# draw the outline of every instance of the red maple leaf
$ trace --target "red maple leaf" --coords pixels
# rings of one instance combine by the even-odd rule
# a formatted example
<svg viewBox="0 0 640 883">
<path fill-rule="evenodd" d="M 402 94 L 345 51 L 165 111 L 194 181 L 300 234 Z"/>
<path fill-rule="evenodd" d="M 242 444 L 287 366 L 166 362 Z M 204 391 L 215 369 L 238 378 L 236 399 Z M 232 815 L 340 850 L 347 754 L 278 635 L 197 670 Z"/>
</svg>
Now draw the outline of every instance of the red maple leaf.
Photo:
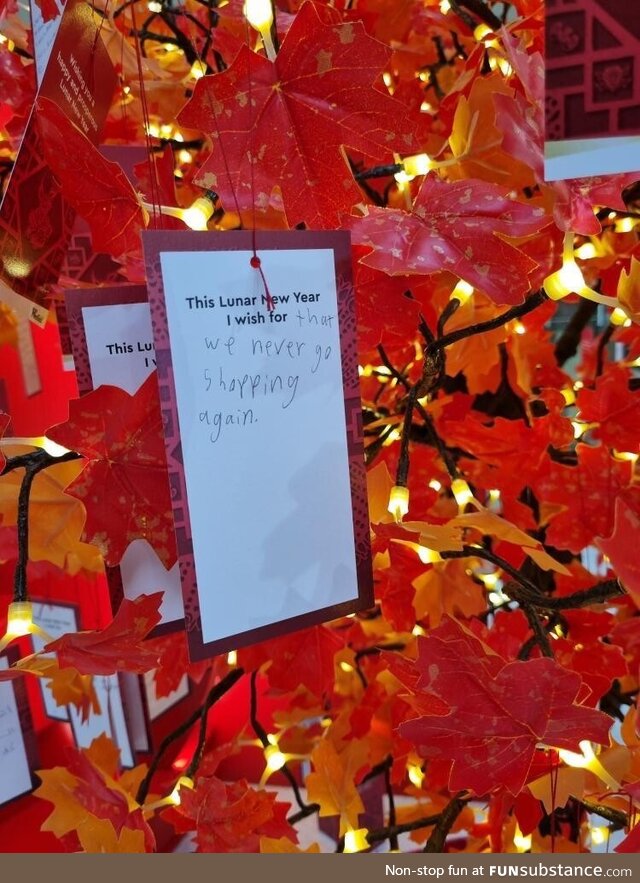
<svg viewBox="0 0 640 883">
<path fill-rule="evenodd" d="M 91 142 L 53 101 L 39 97 L 37 104 L 37 121 L 46 161 L 60 185 L 64 199 L 88 223 L 91 230 L 93 249 L 97 252 L 104 252 L 117 257 L 140 249 L 140 232 L 145 226 L 144 210 L 133 188 L 119 165 L 105 159 Z"/>
<path fill-rule="evenodd" d="M 340 23 L 330 12 L 308 2 L 303 5 L 287 33 L 274 63 L 243 46 L 229 68 L 221 74 L 202 78 L 197 84 L 192 99 L 179 115 L 179 123 L 213 135 L 214 148 L 195 181 L 219 193 L 227 209 L 251 210 L 256 206 L 266 208 L 275 183 L 281 188 L 285 212 L 291 225 L 303 222 L 312 227 L 336 227 L 342 214 L 363 198 L 346 162 L 344 149 L 352 149 L 376 160 L 390 160 L 393 149 L 406 154 L 419 149 L 403 104 L 373 86 L 389 59 L 389 49 L 365 33 L 361 22 Z"/>
<path fill-rule="evenodd" d="M 616 499 L 614 531 L 609 538 L 597 538 L 596 543 L 603 553 L 607 555 L 617 575 L 640 610 L 640 562 L 637 552 L 638 537 L 640 536 L 640 516 L 621 498 Z"/>
<path fill-rule="evenodd" d="M 416 666 L 421 676 L 418 686 L 446 701 L 450 712 L 444 715 L 426 715 L 401 725 L 400 734 L 417 745 L 422 756 L 453 759 L 450 786 L 451 791 L 467 789 L 481 796 L 501 786 L 516 795 L 524 786 L 538 744 L 578 751 L 581 739 L 606 744 L 611 720 L 606 714 L 576 704 L 575 699 L 581 685 L 581 677 L 547 658 L 509 662 L 494 652 L 454 619 L 447 619 L 419 643 L 419 652 Z"/>
<path fill-rule="evenodd" d="M 446 270 L 485 292 L 496 304 L 519 303 L 530 289 L 527 276 L 537 265 L 502 236 L 522 237 L 540 230 L 548 221 L 542 209 L 511 199 L 502 187 L 476 180 L 467 180 L 448 183 L 431 174 L 426 177 L 414 203 L 413 212 L 377 207 L 369 208 L 366 217 L 351 222 L 354 243 L 372 248 L 371 252 L 362 259 L 363 263 L 392 275 L 427 275 Z"/>
<path fill-rule="evenodd" d="M 111 624 L 101 630 L 66 634 L 45 646 L 45 652 L 57 652 L 60 667 L 72 667 L 84 674 L 99 675 L 109 675 L 121 670 L 142 673 L 149 671 L 158 664 L 158 653 L 142 641 L 160 621 L 159 607 L 162 599 L 162 592 L 149 595 L 142 594 L 132 601 L 124 598 Z"/>
<path fill-rule="evenodd" d="M 53 20 L 61 14 L 55 0 L 34 0 L 42 15 L 45 23 Z"/>
<path fill-rule="evenodd" d="M 320 625 L 255 645 L 239 651 L 239 664 L 247 670 L 256 669 L 267 662 L 271 663 L 266 672 L 270 687 L 280 691 L 295 691 L 301 683 L 316 696 L 330 693 L 334 680 L 334 655 L 343 645 L 343 641 L 332 630 Z"/>
<path fill-rule="evenodd" d="M 638 180 L 638 172 L 576 179 L 554 182 L 551 186 L 555 192 L 554 218 L 558 227 L 563 230 L 586 235 L 596 235 L 602 230 L 601 225 L 594 211 L 595 206 L 604 206 L 624 212 L 628 210 L 621 193 L 624 189 Z"/>
<path fill-rule="evenodd" d="M 227 784 L 216 777 L 198 778 L 195 790 L 182 788 L 180 807 L 169 815 L 178 830 L 196 830 L 199 852 L 231 853 L 258 852 L 260 836 L 280 837 L 285 836 L 295 843 L 298 839 L 295 831 L 286 821 L 286 815 L 289 805 L 276 800 L 276 793 L 253 789 L 243 780 Z"/>
<path fill-rule="evenodd" d="M 581 420 L 588 423 L 595 422 L 601 425 L 593 433 L 607 445 L 619 451 L 636 451 L 640 435 L 640 399 L 629 390 L 630 371 L 623 365 L 608 365 L 606 372 L 597 379 L 595 389 L 581 389 L 578 398 L 578 404 Z"/>
<path fill-rule="evenodd" d="M 48 430 L 48 437 L 81 454 L 89 461 L 82 472 L 66 489 L 66 493 L 81 500 L 88 511 L 84 539 L 100 548 L 108 565 L 118 564 L 131 540 L 145 538 L 154 548 L 168 570 L 176 561 L 176 552 L 174 531 L 156 377 L 152 374 L 133 396 L 113 386 L 102 386 L 79 399 L 70 401 L 70 416 L 68 421 Z"/>
</svg>

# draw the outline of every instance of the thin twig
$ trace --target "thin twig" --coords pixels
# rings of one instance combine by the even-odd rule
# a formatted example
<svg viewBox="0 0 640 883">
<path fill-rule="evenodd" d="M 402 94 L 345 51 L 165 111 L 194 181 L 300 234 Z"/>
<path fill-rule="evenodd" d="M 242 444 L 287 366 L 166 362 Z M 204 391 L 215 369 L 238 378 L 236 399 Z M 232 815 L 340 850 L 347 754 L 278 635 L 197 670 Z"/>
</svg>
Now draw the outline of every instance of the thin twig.
<svg viewBox="0 0 640 883">
<path fill-rule="evenodd" d="M 462 796 L 465 792 L 460 791 L 456 796 L 455 795 L 441 814 L 439 819 L 429 837 L 423 851 L 425 853 L 440 853 L 444 851 L 445 841 L 453 825 L 467 802 Z"/>
</svg>

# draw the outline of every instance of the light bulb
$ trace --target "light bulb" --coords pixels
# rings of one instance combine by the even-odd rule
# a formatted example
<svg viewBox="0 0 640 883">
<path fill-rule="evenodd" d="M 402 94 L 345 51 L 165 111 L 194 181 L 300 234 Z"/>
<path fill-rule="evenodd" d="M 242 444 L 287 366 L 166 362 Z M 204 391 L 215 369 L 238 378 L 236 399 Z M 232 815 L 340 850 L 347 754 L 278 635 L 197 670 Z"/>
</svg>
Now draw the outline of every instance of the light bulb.
<svg viewBox="0 0 640 883">
<path fill-rule="evenodd" d="M 526 334 L 526 328 L 523 323 L 522 323 L 518 321 L 514 323 L 514 332 L 519 335 L 522 335 Z"/>
<path fill-rule="evenodd" d="M 212 215 L 214 210 L 214 204 L 210 198 L 203 196 L 196 199 L 192 205 L 188 208 L 180 211 L 180 219 L 193 230 L 206 230 L 208 226 L 208 222 Z"/>
<path fill-rule="evenodd" d="M 605 827 L 600 826 L 590 827 L 590 837 L 592 845 L 601 845 L 605 843 L 607 839 L 609 833 L 609 829 Z"/>
<path fill-rule="evenodd" d="M 610 315 L 609 320 L 612 325 L 620 327 L 629 327 L 632 323 L 632 321 L 623 308 L 617 306 Z"/>
<path fill-rule="evenodd" d="M 276 56 L 275 47 L 271 35 L 271 30 L 274 20 L 271 0 L 245 0 L 244 9 L 244 14 L 250 25 L 260 33 L 267 56 L 272 62 Z"/>
<path fill-rule="evenodd" d="M 524 836 L 517 825 L 513 840 L 514 845 L 519 852 L 526 852 L 530 850 L 532 845 L 532 839 L 531 835 Z"/>
<path fill-rule="evenodd" d="M 266 763 L 266 767 L 269 772 L 275 772 L 281 769 L 286 763 L 286 756 L 281 752 L 276 744 L 269 744 L 264 750 L 264 754 Z"/>
<path fill-rule="evenodd" d="M 473 294 L 474 290 L 473 286 L 464 280 L 460 279 L 452 291 L 449 299 L 457 299 L 462 304 L 466 303 Z"/>
<path fill-rule="evenodd" d="M 485 38 L 492 34 L 493 37 L 493 32 L 491 28 L 485 23 L 481 23 L 474 29 L 473 34 L 474 38 L 479 42 L 485 40 Z"/>
<path fill-rule="evenodd" d="M 192 65 L 190 69 L 190 75 L 193 79 L 197 80 L 205 76 L 206 72 L 206 63 L 200 60 L 196 60 Z"/>
<path fill-rule="evenodd" d="M 613 450 L 613 458 L 619 461 L 626 462 L 630 462 L 634 464 L 639 460 L 640 454 L 631 452 Z"/>
<path fill-rule="evenodd" d="M 406 174 L 412 177 L 422 175 L 426 175 L 430 169 L 434 168 L 436 165 L 426 153 L 405 157 L 402 161 Z"/>
<path fill-rule="evenodd" d="M 588 741 L 580 741 L 579 746 L 581 751 L 581 755 L 564 749 L 559 749 L 558 753 L 561 760 L 570 767 L 587 769 L 595 775 L 610 788 L 615 791 L 619 789 L 620 784 L 602 764 L 593 749 L 592 744 Z"/>
<path fill-rule="evenodd" d="M 416 788 L 421 788 L 425 775 L 423 769 L 418 764 L 410 763 L 407 768 L 407 774 L 410 781 Z"/>
<path fill-rule="evenodd" d="M 420 545 L 418 547 L 418 555 L 422 563 L 429 564 L 437 563 L 443 560 L 438 552 L 427 547 Z"/>
<path fill-rule="evenodd" d="M 167 799 L 171 805 L 177 806 L 181 804 L 180 789 L 183 787 L 190 789 L 194 788 L 194 781 L 189 777 L 184 776 L 179 778 L 171 793 Z"/>
<path fill-rule="evenodd" d="M 551 300 L 559 300 L 571 293 L 579 293 L 588 288 L 582 272 L 576 263 L 573 257 L 565 258 L 561 268 L 548 276 L 544 281 L 543 286 L 546 293 Z"/>
<path fill-rule="evenodd" d="M 629 217 L 617 219 L 614 224 L 614 229 L 616 233 L 628 233 L 634 231 L 635 221 L 633 218 Z"/>
<path fill-rule="evenodd" d="M 368 849 L 370 845 L 367 839 L 368 830 L 365 828 L 360 828 L 358 829 L 350 829 L 345 833 L 344 840 L 344 853 L 356 853 Z"/>
<path fill-rule="evenodd" d="M 402 521 L 403 516 L 407 514 L 409 510 L 409 489 L 402 486 L 395 486 L 391 488 L 389 499 L 388 510 L 395 518 L 396 522 Z"/>
<path fill-rule="evenodd" d="M 33 610 L 31 602 L 13 602 L 9 604 L 7 612 L 7 623 L 6 636 L 11 638 L 11 639 L 28 635 L 34 631 Z"/>
<path fill-rule="evenodd" d="M 42 437 L 37 439 L 38 446 L 42 448 L 51 456 L 56 457 L 60 457 L 70 452 L 68 449 L 45 437 Z"/>
<path fill-rule="evenodd" d="M 236 667 L 238 659 L 237 655 L 237 651 L 233 650 L 228 652 L 227 657 L 227 664 L 231 667 Z"/>
<path fill-rule="evenodd" d="M 568 406 L 575 404 L 576 400 L 576 396 L 574 391 L 572 387 L 567 387 L 560 390 L 560 391 L 565 401 L 565 405 Z"/>
<path fill-rule="evenodd" d="M 161 14 L 163 9 L 162 3 L 157 0 L 150 0 L 147 5 L 148 11 L 155 14 Z"/>
<path fill-rule="evenodd" d="M 596 257 L 598 253 L 596 246 L 593 242 L 585 242 L 575 250 L 575 255 L 582 260 L 588 260 Z"/>
<path fill-rule="evenodd" d="M 474 499 L 473 494 L 466 480 L 458 478 L 452 481 L 451 486 L 451 490 L 456 501 L 461 509 Z"/>
<path fill-rule="evenodd" d="M 428 486 L 435 491 L 438 492 L 441 490 L 442 486 L 441 482 L 436 479 L 433 479 L 428 482 Z"/>
</svg>

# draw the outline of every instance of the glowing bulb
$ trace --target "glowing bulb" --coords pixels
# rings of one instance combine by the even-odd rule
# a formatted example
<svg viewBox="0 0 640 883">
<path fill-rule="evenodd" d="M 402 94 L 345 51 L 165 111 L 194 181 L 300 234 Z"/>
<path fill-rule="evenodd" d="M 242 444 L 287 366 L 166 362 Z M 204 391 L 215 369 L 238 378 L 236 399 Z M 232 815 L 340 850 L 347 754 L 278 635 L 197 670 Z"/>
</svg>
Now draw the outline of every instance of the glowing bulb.
<svg viewBox="0 0 640 883">
<path fill-rule="evenodd" d="M 598 253 L 596 246 L 591 242 L 585 242 L 575 250 L 575 255 L 582 260 L 588 260 L 596 257 Z"/>
<path fill-rule="evenodd" d="M 496 588 L 500 579 L 498 572 L 488 573 L 478 573 L 480 572 L 474 574 L 484 585 L 488 589 L 492 590 Z"/>
<path fill-rule="evenodd" d="M 609 319 L 611 324 L 615 326 L 628 327 L 633 323 L 623 308 L 616 307 L 610 315 Z"/>
<path fill-rule="evenodd" d="M 11 638 L 11 639 L 28 635 L 34 631 L 33 611 L 31 602 L 11 602 L 8 607 L 6 636 Z"/>
<path fill-rule="evenodd" d="M 440 11 L 444 16 L 450 12 L 451 8 L 450 0 L 441 0 L 439 7 Z"/>
<path fill-rule="evenodd" d="M 394 517 L 397 523 L 402 521 L 403 516 L 407 514 L 409 510 L 409 489 L 402 486 L 395 486 L 391 488 L 388 506 L 388 510 Z"/>
<path fill-rule="evenodd" d="M 345 661 L 341 661 L 339 664 L 341 670 L 346 673 L 350 673 L 354 671 L 354 667 L 349 663 Z"/>
<path fill-rule="evenodd" d="M 633 218 L 630 217 L 626 217 L 615 220 L 614 229 L 616 233 L 628 233 L 634 230 L 635 223 Z"/>
<path fill-rule="evenodd" d="M 587 768 L 593 761 L 597 759 L 590 742 L 588 741 L 580 741 L 579 746 L 582 753 L 580 754 L 563 749 L 559 749 L 558 753 L 561 760 L 568 766 L 576 768 Z"/>
<path fill-rule="evenodd" d="M 531 835 L 524 836 L 518 826 L 514 834 L 513 841 L 514 845 L 519 852 L 526 852 L 530 850 L 532 845 L 532 839 Z"/>
<path fill-rule="evenodd" d="M 451 490 L 456 501 L 459 507 L 462 509 L 470 502 L 474 499 L 473 494 L 466 480 L 458 478 L 451 482 Z"/>
<path fill-rule="evenodd" d="M 197 80 L 205 76 L 206 72 L 206 64 L 200 60 L 196 60 L 192 65 L 190 71 L 190 75 L 193 79 Z"/>
<path fill-rule="evenodd" d="M 486 23 L 481 23 L 474 29 L 473 34 L 474 38 L 479 42 L 483 40 L 488 36 L 493 34 L 492 30 Z"/>
<path fill-rule="evenodd" d="M 167 799 L 171 805 L 177 806 L 181 804 L 180 789 L 183 787 L 193 789 L 194 783 L 190 777 L 183 776 L 179 778 L 174 788 Z"/>
<path fill-rule="evenodd" d="M 501 493 L 499 489 L 494 488 L 488 491 L 489 500 L 493 503 L 497 503 L 501 498 Z"/>
<path fill-rule="evenodd" d="M 473 286 L 464 280 L 460 279 L 451 293 L 450 299 L 457 299 L 462 304 L 466 303 L 473 294 L 474 290 Z"/>
<path fill-rule="evenodd" d="M 421 175 L 425 175 L 436 165 L 426 153 L 422 153 L 404 158 L 402 162 L 405 172 L 409 175 L 413 177 Z"/>
<path fill-rule="evenodd" d="M 421 636 L 425 636 L 427 634 L 425 629 L 417 623 L 413 628 L 411 633 L 415 637 Z"/>
<path fill-rule="evenodd" d="M 588 430 L 592 428 L 593 424 L 585 423 L 575 420 L 571 422 L 571 426 L 572 424 L 575 439 L 580 439 Z"/>
<path fill-rule="evenodd" d="M 207 230 L 208 222 L 212 215 L 214 210 L 214 204 L 210 198 L 203 196 L 195 200 L 193 204 L 187 209 L 180 210 L 180 219 L 189 227 L 194 230 Z"/>
<path fill-rule="evenodd" d="M 275 47 L 271 35 L 271 28 L 273 24 L 273 10 L 271 0 L 245 0 L 244 9 L 244 14 L 250 25 L 260 33 L 267 56 L 271 61 L 275 60 L 276 54 Z"/>
<path fill-rule="evenodd" d="M 155 14 L 159 14 L 163 11 L 162 3 L 157 0 L 150 0 L 147 5 L 148 11 Z"/>
<path fill-rule="evenodd" d="M 264 750 L 264 754 L 266 763 L 266 767 L 269 772 L 275 772 L 281 769 L 286 763 L 286 756 L 281 752 L 276 744 L 269 744 Z"/>
<path fill-rule="evenodd" d="M 345 833 L 344 840 L 344 853 L 356 853 L 368 849 L 370 844 L 367 839 L 368 830 L 364 827 L 359 829 L 350 829 Z"/>
<path fill-rule="evenodd" d="M 613 455 L 614 459 L 624 462 L 630 462 L 634 464 L 639 460 L 640 454 L 631 452 L 621 452 L 614 450 Z"/>
<path fill-rule="evenodd" d="M 565 401 L 565 405 L 568 406 L 573 405 L 576 401 L 576 396 L 574 391 L 570 386 L 561 390 L 560 391 Z"/>
<path fill-rule="evenodd" d="M 519 335 L 523 335 L 526 334 L 526 328 L 523 323 L 522 323 L 518 321 L 514 323 L 514 329 L 515 333 Z"/>
<path fill-rule="evenodd" d="M 592 845 L 601 845 L 605 843 L 607 839 L 609 832 L 608 828 L 604 827 L 590 827 L 590 837 Z"/>
<path fill-rule="evenodd" d="M 429 481 L 428 486 L 433 490 L 437 492 L 441 490 L 442 486 L 441 482 L 436 479 L 433 479 Z"/>
<path fill-rule="evenodd" d="M 438 552 L 421 545 L 417 549 L 419 558 L 422 563 L 429 564 L 437 563 L 443 560 Z"/>
<path fill-rule="evenodd" d="M 37 439 L 38 446 L 42 448 L 51 456 L 56 457 L 60 457 L 70 452 L 68 449 L 45 437 L 42 437 Z"/>
<path fill-rule="evenodd" d="M 577 265 L 574 259 L 571 257 L 565 259 L 561 268 L 550 275 L 544 281 L 543 286 L 545 291 L 550 298 L 554 300 L 559 300 L 571 293 L 579 293 L 588 287 L 581 270 Z"/>
<path fill-rule="evenodd" d="M 231 667 L 236 667 L 238 659 L 237 651 L 233 650 L 227 654 L 227 664 Z"/>
<path fill-rule="evenodd" d="M 421 767 L 417 764 L 409 764 L 407 768 L 407 774 L 410 781 L 416 788 L 421 788 L 425 775 Z"/>
</svg>

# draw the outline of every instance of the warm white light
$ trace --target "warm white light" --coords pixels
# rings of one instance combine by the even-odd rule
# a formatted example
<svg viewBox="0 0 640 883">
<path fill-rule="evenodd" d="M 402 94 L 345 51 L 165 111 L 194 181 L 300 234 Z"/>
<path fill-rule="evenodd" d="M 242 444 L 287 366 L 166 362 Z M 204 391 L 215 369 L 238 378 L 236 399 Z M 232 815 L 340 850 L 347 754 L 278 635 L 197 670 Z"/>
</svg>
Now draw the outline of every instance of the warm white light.
<svg viewBox="0 0 640 883">
<path fill-rule="evenodd" d="M 561 760 L 570 767 L 579 768 L 586 768 L 597 758 L 589 741 L 580 741 L 579 746 L 582 753 L 580 754 L 563 749 L 559 749 L 558 753 Z"/>
<path fill-rule="evenodd" d="M 7 623 L 6 636 L 11 638 L 11 639 L 28 635 L 32 633 L 34 629 L 33 614 L 32 604 L 29 602 L 13 602 L 9 604 L 7 612 Z"/>
<path fill-rule="evenodd" d="M 583 274 L 573 258 L 569 258 L 564 260 L 562 267 L 546 278 L 543 283 L 545 291 L 550 298 L 554 300 L 559 300 L 571 293 L 579 293 L 588 287 Z"/>
<path fill-rule="evenodd" d="M 190 74 L 192 78 L 197 80 L 205 76 L 206 72 L 206 64 L 200 60 L 196 60 L 192 65 L 190 70 Z"/>
<path fill-rule="evenodd" d="M 237 651 L 233 650 L 227 654 L 227 664 L 231 667 L 236 667 L 238 660 Z"/>
<path fill-rule="evenodd" d="M 37 441 L 39 447 L 43 448 L 49 455 L 57 458 L 69 453 L 69 449 L 64 447 L 45 437 L 40 437 Z"/>
<path fill-rule="evenodd" d="M 208 197 L 199 197 L 189 208 L 180 210 L 179 217 L 189 227 L 194 230 L 206 230 L 208 226 L 208 222 L 212 215 L 214 210 L 214 204 Z"/>
<path fill-rule="evenodd" d="M 458 478 L 451 482 L 451 490 L 456 501 L 459 507 L 463 508 L 474 499 L 473 494 L 466 480 Z"/>
<path fill-rule="evenodd" d="M 622 327 L 629 327 L 632 323 L 632 321 L 624 309 L 617 307 L 611 313 L 609 318 L 612 325 Z"/>
<path fill-rule="evenodd" d="M 367 838 L 368 829 L 364 828 L 358 829 L 350 829 L 345 833 L 344 842 L 344 853 L 356 853 L 368 849 L 369 845 Z"/>
<path fill-rule="evenodd" d="M 436 165 L 426 153 L 422 153 L 404 158 L 402 162 L 405 171 L 408 175 L 413 177 L 427 174 L 429 170 L 433 168 Z"/>
<path fill-rule="evenodd" d="M 582 260 L 588 260 L 596 257 L 598 253 L 597 249 L 593 242 L 585 242 L 575 250 L 575 255 Z"/>
<path fill-rule="evenodd" d="M 613 455 L 614 459 L 624 462 L 630 462 L 634 464 L 639 460 L 640 454 L 631 452 L 622 451 L 622 452 L 614 450 Z"/>
<path fill-rule="evenodd" d="M 401 521 L 404 515 L 408 514 L 409 508 L 409 489 L 401 486 L 395 486 L 391 488 L 388 506 L 388 510 L 394 517 L 397 522 Z"/>
<path fill-rule="evenodd" d="M 523 323 L 522 323 L 518 321 L 514 323 L 514 330 L 516 334 L 520 335 L 524 335 L 526 332 L 526 328 Z"/>
<path fill-rule="evenodd" d="M 407 768 L 407 774 L 409 779 L 414 786 L 421 789 L 424 778 L 424 773 L 421 767 L 417 764 L 410 763 Z"/>
<path fill-rule="evenodd" d="M 609 831 L 607 827 L 596 826 L 598 827 L 590 827 L 590 837 L 592 845 L 601 845 L 605 843 L 607 839 Z"/>
<path fill-rule="evenodd" d="M 437 563 L 443 560 L 438 552 L 421 545 L 418 548 L 418 555 L 422 563 L 429 564 Z"/>
<path fill-rule="evenodd" d="M 429 481 L 428 486 L 433 490 L 437 492 L 441 490 L 442 486 L 441 482 L 436 479 L 433 479 Z"/>
<path fill-rule="evenodd" d="M 275 772 L 281 769 L 286 763 L 286 756 L 281 752 L 276 744 L 269 744 L 264 750 L 264 754 L 266 763 L 266 767 L 269 772 Z"/>
<path fill-rule="evenodd" d="M 532 845 L 532 839 L 531 835 L 524 836 L 518 826 L 514 834 L 513 841 L 514 845 L 518 851 L 523 853 L 529 851 Z"/>
<path fill-rule="evenodd" d="M 150 0 L 147 5 L 148 11 L 155 14 L 159 14 L 163 11 L 162 3 L 157 0 Z"/>
<path fill-rule="evenodd" d="M 460 279 L 451 293 L 451 299 L 455 298 L 462 304 L 466 303 L 473 294 L 474 290 L 473 286 L 464 280 Z"/>
<path fill-rule="evenodd" d="M 616 233 L 628 233 L 633 231 L 635 226 L 635 220 L 630 217 L 626 217 L 615 220 L 614 229 Z"/>
<path fill-rule="evenodd" d="M 273 10 L 270 0 L 245 0 L 244 9 L 244 14 L 250 25 L 260 32 L 266 28 L 270 28 L 273 22 Z"/>
</svg>

